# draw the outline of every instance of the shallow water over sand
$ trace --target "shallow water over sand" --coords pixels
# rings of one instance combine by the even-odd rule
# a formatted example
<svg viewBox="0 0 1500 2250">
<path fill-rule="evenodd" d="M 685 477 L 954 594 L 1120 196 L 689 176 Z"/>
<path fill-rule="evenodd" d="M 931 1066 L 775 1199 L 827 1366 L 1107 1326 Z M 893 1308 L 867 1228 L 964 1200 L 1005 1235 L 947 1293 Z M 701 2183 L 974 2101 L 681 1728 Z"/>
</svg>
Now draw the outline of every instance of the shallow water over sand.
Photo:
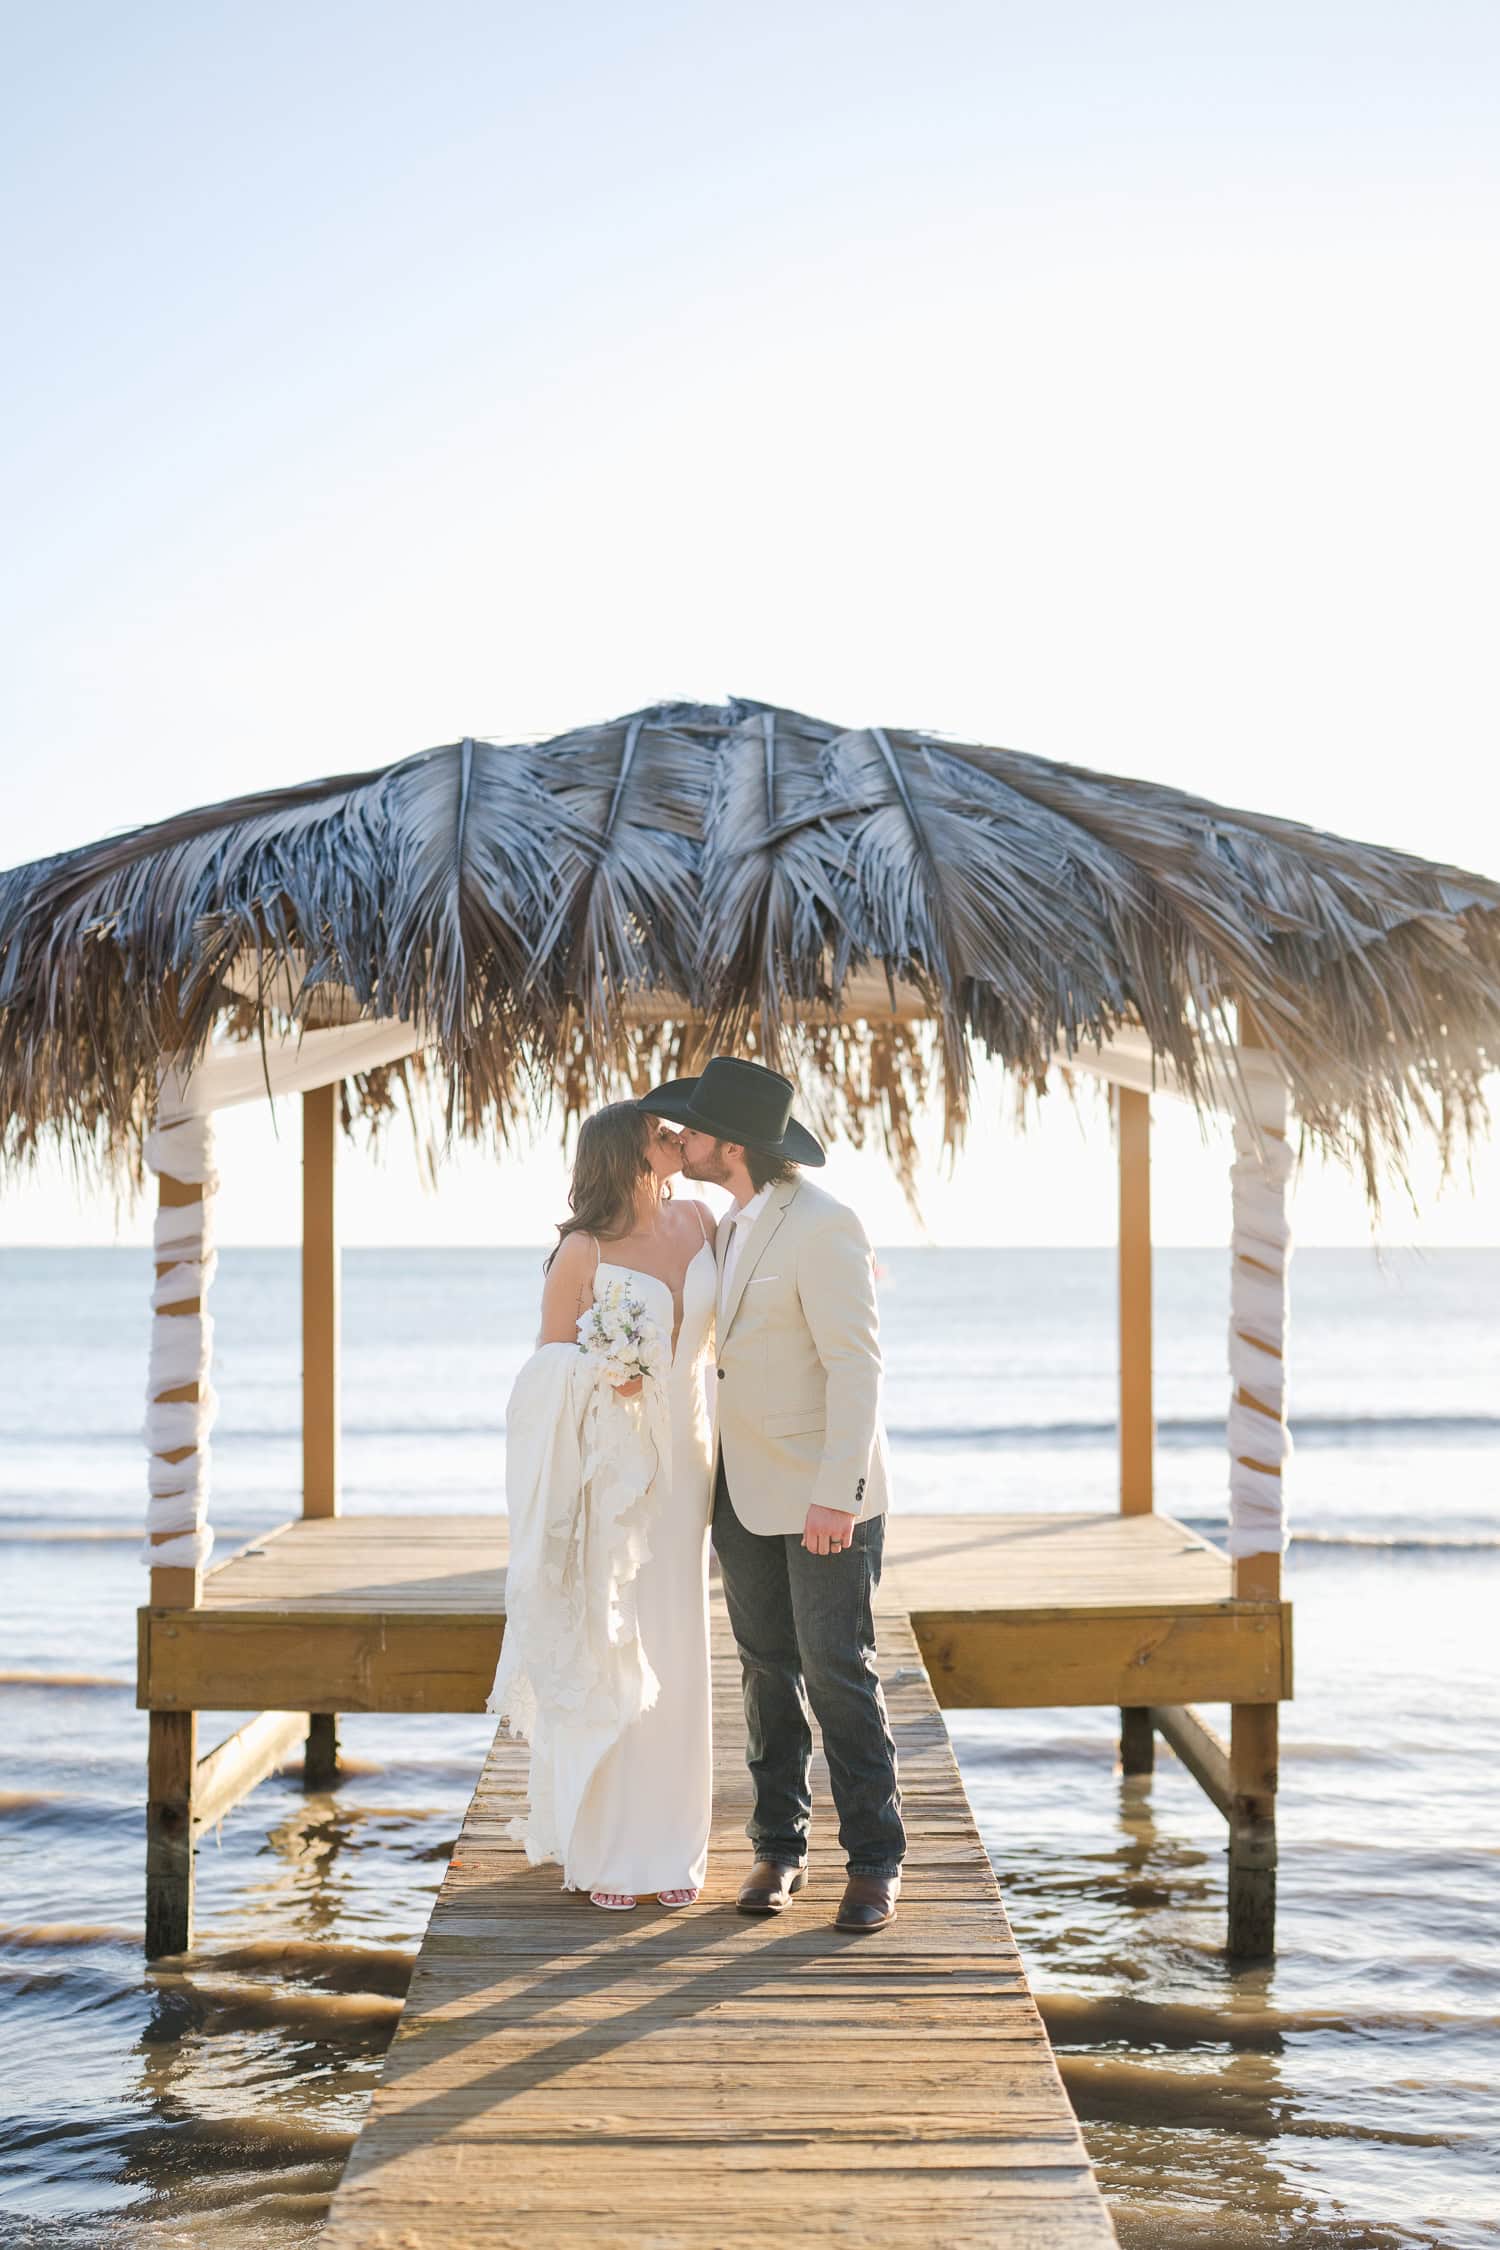
<svg viewBox="0 0 1500 2250">
<path fill-rule="evenodd" d="M 1119 1775 L 1111 1712 L 953 1713 L 952 1735 L 1031 1978 L 1126 2248 L 1500 2244 L 1500 1962 L 1495 1623 L 1500 1610 L 1500 1256 L 1459 1252 L 1391 1262 L 1302 1250 L 1296 1268 L 1294 1542 L 1285 1577 L 1296 1608 L 1296 1701 L 1283 1709 L 1279 1953 L 1273 1965 L 1231 1971 L 1224 1959 L 1224 1824 L 1163 1746 L 1150 1783 Z M 149 1971 L 139 1958 L 144 1720 L 132 1705 L 147 1281 L 142 1253 L 9 1253 L 0 1322 L 0 2063 L 0 2243 L 286 2245 L 313 2240 L 377 2074 L 423 1926 L 490 1734 L 484 1719 L 346 1719 L 339 1786 L 307 1795 L 292 1776 L 270 1779 L 200 1849 L 198 1946 L 186 1963 Z M 908 1508 L 1112 1505 L 1112 1263 L 1106 1253 L 895 1252 L 882 1289 L 898 1505 Z M 538 1253 L 350 1253 L 346 1264 L 346 1475 L 350 1509 L 484 1508 L 500 1493 L 503 1399 L 529 1342 Z M 296 1466 L 295 1263 L 288 1254 L 226 1252 L 217 1289 L 216 1503 L 221 1548 L 285 1516 Z M 1223 1523 L 1223 1271 L 1213 1252 L 1159 1254 L 1161 1505 L 1213 1535 Z M 205 1717 L 204 1748 L 239 1721 Z"/>
</svg>

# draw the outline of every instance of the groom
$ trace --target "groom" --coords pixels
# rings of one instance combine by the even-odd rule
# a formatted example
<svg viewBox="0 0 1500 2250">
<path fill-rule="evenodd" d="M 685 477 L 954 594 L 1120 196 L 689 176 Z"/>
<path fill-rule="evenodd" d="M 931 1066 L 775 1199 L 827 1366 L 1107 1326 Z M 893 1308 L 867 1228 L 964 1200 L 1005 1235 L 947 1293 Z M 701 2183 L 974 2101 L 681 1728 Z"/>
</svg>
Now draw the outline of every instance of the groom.
<svg viewBox="0 0 1500 2250">
<path fill-rule="evenodd" d="M 743 1912 L 779 1913 L 806 1881 L 812 1744 L 809 1705 L 822 1732 L 848 1870 L 836 1927 L 868 1932 L 894 1919 L 905 1845 L 896 1755 L 876 1666 L 872 1597 L 880 1576 L 887 1493 L 887 1448 L 879 1417 L 881 1367 L 871 1248 L 857 1214 L 802 1178 L 800 1167 L 824 1164 L 821 1143 L 791 1115 L 791 1081 L 750 1061 L 715 1055 L 700 1076 L 671 1081 L 641 1098 L 640 1108 L 678 1124 L 685 1176 L 729 1188 L 736 1203 L 717 1231 L 718 1438 L 712 1534 L 742 1666 L 754 1811 L 747 1830 L 757 1857 L 737 1901 Z"/>
</svg>

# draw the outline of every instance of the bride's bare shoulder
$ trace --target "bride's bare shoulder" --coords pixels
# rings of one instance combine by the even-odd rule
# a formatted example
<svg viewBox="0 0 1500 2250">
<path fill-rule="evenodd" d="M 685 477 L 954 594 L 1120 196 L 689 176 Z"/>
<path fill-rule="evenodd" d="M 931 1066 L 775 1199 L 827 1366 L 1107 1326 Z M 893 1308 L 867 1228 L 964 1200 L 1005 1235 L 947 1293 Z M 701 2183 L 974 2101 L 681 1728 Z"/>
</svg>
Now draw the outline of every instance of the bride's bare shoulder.
<svg viewBox="0 0 1500 2250">
<path fill-rule="evenodd" d="M 577 1320 L 591 1301 L 596 1250 L 589 1236 L 576 1228 L 563 1237 L 544 1275 L 542 1290 L 542 1322 L 537 1345 L 575 1340 Z"/>
<path fill-rule="evenodd" d="M 591 1270 L 596 1260 L 596 1246 L 592 1236 L 580 1229 L 573 1229 L 561 1239 L 554 1258 L 552 1271 L 560 1269 L 565 1272 Z"/>
<path fill-rule="evenodd" d="M 569 1293 L 580 1292 L 590 1283 L 599 1256 L 593 1238 L 576 1228 L 563 1237 L 546 1271 L 543 1290 L 544 1301 L 556 1300 Z"/>
</svg>

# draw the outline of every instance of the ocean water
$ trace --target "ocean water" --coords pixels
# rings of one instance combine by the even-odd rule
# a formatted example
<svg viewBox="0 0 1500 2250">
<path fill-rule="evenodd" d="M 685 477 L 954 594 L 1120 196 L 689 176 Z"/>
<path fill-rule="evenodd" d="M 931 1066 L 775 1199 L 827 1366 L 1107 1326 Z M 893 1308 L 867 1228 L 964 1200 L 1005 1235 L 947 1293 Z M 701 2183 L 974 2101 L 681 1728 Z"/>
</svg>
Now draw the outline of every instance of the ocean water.
<svg viewBox="0 0 1500 2250">
<path fill-rule="evenodd" d="M 1284 1580 L 1296 1607 L 1296 1699 L 1283 1707 L 1278 1957 L 1237 1969 L 1224 1960 L 1225 1825 L 1164 1746 L 1150 1782 L 1119 1774 L 1114 1713 L 1066 1710 L 950 1716 L 965 1781 L 1123 2244 L 1358 2249 L 1500 2245 L 1500 1253 L 1298 1251 L 1293 1266 L 1291 1544 Z M 185 1964 L 150 1970 L 140 1955 L 145 1721 L 132 1704 L 143 1464 L 139 1432 L 147 1340 L 148 1252 L 7 1252 L 0 1269 L 0 2244 L 276 2246 L 314 2241 L 391 2036 L 414 1953 L 490 1734 L 486 1719 L 346 1718 L 338 1786 L 309 1794 L 292 1775 L 266 1781 L 200 1848 L 197 1947 Z M 1114 1506 L 1114 1264 L 1109 1252 L 913 1250 L 885 1254 L 881 1303 L 897 1505 L 910 1511 Z M 540 1251 L 350 1252 L 345 1256 L 345 1505 L 349 1511 L 484 1509 L 503 1491 L 503 1400 L 534 1332 Z M 216 1285 L 215 1503 L 220 1551 L 294 1513 L 298 1469 L 296 1263 L 292 1252 L 226 1251 Z M 1227 1260 L 1215 1251 L 1157 1254 L 1159 1505 L 1213 1537 L 1224 1527 Z M 203 1719 L 205 1749 L 240 1715 Z"/>
</svg>

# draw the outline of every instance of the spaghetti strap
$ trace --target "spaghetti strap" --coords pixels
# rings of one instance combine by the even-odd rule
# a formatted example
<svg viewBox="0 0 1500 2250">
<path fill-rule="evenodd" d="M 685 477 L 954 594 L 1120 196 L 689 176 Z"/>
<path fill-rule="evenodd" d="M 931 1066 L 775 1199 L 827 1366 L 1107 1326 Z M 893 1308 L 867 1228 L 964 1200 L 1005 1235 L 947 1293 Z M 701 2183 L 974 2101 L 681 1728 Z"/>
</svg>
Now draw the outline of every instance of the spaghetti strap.
<svg viewBox="0 0 1500 2250">
<path fill-rule="evenodd" d="M 708 1240 L 707 1230 L 704 1221 L 704 1207 L 701 1199 L 695 1198 L 693 1199 L 698 1216 L 702 1240 L 705 1245 Z"/>
<path fill-rule="evenodd" d="M 591 1233 L 587 1236 L 595 1248 L 595 1275 L 601 1262 L 600 1253 L 600 1246 L 597 1237 Z"/>
</svg>

